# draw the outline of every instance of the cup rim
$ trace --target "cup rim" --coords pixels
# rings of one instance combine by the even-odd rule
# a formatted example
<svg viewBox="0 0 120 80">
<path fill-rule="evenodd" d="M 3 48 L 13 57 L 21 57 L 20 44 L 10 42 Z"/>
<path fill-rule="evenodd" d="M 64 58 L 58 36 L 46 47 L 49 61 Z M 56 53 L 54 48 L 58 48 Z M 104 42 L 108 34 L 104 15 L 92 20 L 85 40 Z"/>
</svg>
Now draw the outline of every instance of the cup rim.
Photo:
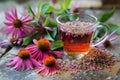
<svg viewBox="0 0 120 80">
<path fill-rule="evenodd" d="M 90 15 L 85 13 L 71 13 L 67 14 L 59 15 L 56 19 L 57 23 L 61 24 L 59 25 L 63 25 L 65 24 L 61 22 L 60 23 L 59 18 L 72 14 L 76 14 L 81 15 L 79 14 L 83 15 L 86 15 L 91 17 L 95 19 L 95 22 L 93 24 L 94 26 L 97 22 L 98 24 L 98 20 L 94 15 Z"/>
</svg>

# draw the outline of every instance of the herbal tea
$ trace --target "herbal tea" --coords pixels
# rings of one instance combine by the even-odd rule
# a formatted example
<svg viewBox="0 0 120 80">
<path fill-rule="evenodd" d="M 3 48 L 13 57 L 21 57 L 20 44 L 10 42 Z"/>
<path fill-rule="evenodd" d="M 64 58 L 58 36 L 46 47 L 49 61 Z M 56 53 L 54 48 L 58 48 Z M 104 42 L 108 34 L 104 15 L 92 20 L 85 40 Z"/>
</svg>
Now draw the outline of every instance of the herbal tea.
<svg viewBox="0 0 120 80">
<path fill-rule="evenodd" d="M 61 38 L 63 42 L 63 46 L 65 51 L 67 54 L 68 55 L 83 54 L 86 52 L 88 52 L 90 48 L 91 38 L 92 38 L 93 30 L 90 29 L 92 25 L 92 23 L 87 22 L 73 21 L 71 22 L 66 22 L 62 27 L 62 29 L 60 25 L 59 28 L 61 28 L 60 30 Z"/>
</svg>

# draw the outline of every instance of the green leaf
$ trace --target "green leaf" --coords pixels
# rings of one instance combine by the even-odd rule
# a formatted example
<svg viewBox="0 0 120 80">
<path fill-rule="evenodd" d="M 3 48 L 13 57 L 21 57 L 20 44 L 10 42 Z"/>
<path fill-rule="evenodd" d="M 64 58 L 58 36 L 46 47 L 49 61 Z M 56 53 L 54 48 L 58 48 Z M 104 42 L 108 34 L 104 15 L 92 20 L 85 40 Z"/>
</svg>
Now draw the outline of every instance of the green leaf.
<svg viewBox="0 0 120 80">
<path fill-rule="evenodd" d="M 35 16 L 35 15 L 32 9 L 31 8 L 31 7 L 28 3 L 27 5 L 27 9 L 30 14 L 30 16 L 34 18 Z"/>
<path fill-rule="evenodd" d="M 49 3 L 44 3 L 41 8 L 41 11 L 42 15 L 46 15 L 45 14 L 49 8 L 50 7 Z"/>
<path fill-rule="evenodd" d="M 119 26 L 115 24 L 110 24 L 112 23 L 108 24 L 108 26 L 110 30 L 108 31 L 112 32 L 116 30 L 118 31 L 116 32 L 119 36 L 120 34 L 120 26 Z"/>
<path fill-rule="evenodd" d="M 60 5 L 61 11 L 64 7 L 62 0 L 58 0 L 58 4 Z"/>
<path fill-rule="evenodd" d="M 72 22 L 72 20 L 76 20 L 79 19 L 78 15 L 75 14 L 71 14 L 70 16 L 69 14 L 69 18 Z"/>
<path fill-rule="evenodd" d="M 39 0 L 37 8 L 38 13 L 38 17 L 39 19 L 41 14 L 40 10 L 40 6 L 41 0 Z"/>
<path fill-rule="evenodd" d="M 120 26 L 117 31 L 117 34 L 120 35 Z"/>
<path fill-rule="evenodd" d="M 32 41 L 32 40 L 31 36 L 28 36 L 23 39 L 23 42 L 22 46 L 26 46 L 30 44 Z"/>
<path fill-rule="evenodd" d="M 51 41 L 55 41 L 54 40 L 48 31 L 46 29 L 47 35 L 44 37 Z"/>
<path fill-rule="evenodd" d="M 100 25 L 99 26 L 96 30 L 94 34 L 93 40 L 94 39 L 96 41 L 102 40 L 101 39 L 101 38 L 106 32 L 106 28 L 105 27 L 107 26 Z"/>
<path fill-rule="evenodd" d="M 51 22 L 53 26 L 54 25 L 57 25 L 57 21 L 55 20 Z"/>
<path fill-rule="evenodd" d="M 52 48 L 51 46 L 52 50 L 54 50 L 60 48 L 64 47 L 63 46 L 62 41 L 60 40 L 58 40 L 52 43 Z"/>
<path fill-rule="evenodd" d="M 54 27 L 53 29 L 53 33 L 52 34 L 53 38 L 55 38 L 57 34 L 57 27 Z"/>
<path fill-rule="evenodd" d="M 97 29 L 94 34 L 94 37 L 92 38 L 96 39 L 99 33 L 99 31 Z"/>
<path fill-rule="evenodd" d="M 105 22 L 111 18 L 115 12 L 115 8 L 112 9 L 112 10 L 104 13 L 99 16 L 98 19 L 99 22 Z"/>
<path fill-rule="evenodd" d="M 50 16 L 48 16 L 45 21 L 44 24 L 44 26 L 47 26 L 49 24 Z"/>
<path fill-rule="evenodd" d="M 110 30 L 108 31 L 112 32 L 118 28 L 119 26 L 115 24 L 110 24 L 112 23 L 108 24 L 108 26 Z"/>
<path fill-rule="evenodd" d="M 67 10 L 64 10 L 64 13 L 68 14 L 71 13 L 69 9 L 65 9 Z"/>
<path fill-rule="evenodd" d="M 47 13 L 49 13 L 53 11 L 57 11 L 57 9 L 51 6 L 50 5 L 47 11 Z"/>
<path fill-rule="evenodd" d="M 68 9 L 71 2 L 71 0 L 65 0 L 65 6 L 64 4 L 66 10 L 67 9 Z"/>
<path fill-rule="evenodd" d="M 36 27 L 37 27 L 37 26 L 36 22 L 29 22 L 29 24 L 31 24 Z"/>
<path fill-rule="evenodd" d="M 37 7 L 38 9 L 39 10 L 40 10 L 40 6 L 41 0 L 39 0 L 38 3 Z"/>
<path fill-rule="evenodd" d="M 51 21 L 48 25 L 49 27 L 53 27 L 57 26 L 57 22 L 58 21 L 55 20 Z"/>
<path fill-rule="evenodd" d="M 33 33 L 33 38 L 36 39 L 40 39 L 41 35 L 40 33 L 35 33 L 34 35 Z"/>
</svg>

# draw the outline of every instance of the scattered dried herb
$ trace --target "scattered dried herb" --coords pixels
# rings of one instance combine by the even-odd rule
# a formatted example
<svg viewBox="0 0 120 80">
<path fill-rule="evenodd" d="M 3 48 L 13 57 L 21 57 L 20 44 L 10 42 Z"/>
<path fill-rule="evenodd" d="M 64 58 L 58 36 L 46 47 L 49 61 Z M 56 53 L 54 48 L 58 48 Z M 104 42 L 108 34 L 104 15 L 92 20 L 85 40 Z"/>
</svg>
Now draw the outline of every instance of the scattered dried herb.
<svg viewBox="0 0 120 80">
<path fill-rule="evenodd" d="M 115 63 L 115 56 L 112 55 L 112 53 L 111 55 L 109 51 L 105 50 L 101 50 L 97 48 L 92 48 L 89 52 L 89 53 L 85 55 L 85 56 L 80 59 L 75 59 L 71 61 L 66 61 L 68 60 L 62 61 L 64 60 L 59 60 L 57 61 L 59 64 L 61 68 L 61 71 L 72 71 L 72 73 L 77 72 L 83 71 L 84 70 L 88 71 L 97 70 L 102 70 L 106 68 L 111 68 Z"/>
<path fill-rule="evenodd" d="M 100 50 L 96 48 L 92 48 L 87 55 L 85 55 L 81 60 L 81 64 L 80 62 L 81 66 L 81 69 L 92 70 L 103 70 L 101 69 L 109 68 L 113 66 L 115 62 L 114 57 L 111 53 L 110 55 L 110 52 L 106 50 Z"/>
</svg>

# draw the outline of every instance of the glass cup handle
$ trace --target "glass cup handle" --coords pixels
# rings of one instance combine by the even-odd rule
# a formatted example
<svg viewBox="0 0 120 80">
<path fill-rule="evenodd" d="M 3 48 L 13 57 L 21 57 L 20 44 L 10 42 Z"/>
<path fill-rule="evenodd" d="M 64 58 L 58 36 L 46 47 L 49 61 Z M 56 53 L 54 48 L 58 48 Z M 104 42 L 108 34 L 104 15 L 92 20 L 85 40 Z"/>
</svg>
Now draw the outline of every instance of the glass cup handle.
<svg viewBox="0 0 120 80">
<path fill-rule="evenodd" d="M 99 39 L 100 40 L 95 43 L 94 44 L 92 39 L 92 45 L 93 47 L 98 45 L 105 41 L 107 39 L 108 35 L 108 26 L 107 25 L 103 23 L 99 23 L 97 26 L 97 28 L 105 27 L 103 28 L 105 28 L 105 32 L 103 36 Z M 96 30 L 97 30 L 97 29 L 96 28 Z M 93 36 L 94 36 L 94 35 L 93 34 Z"/>
</svg>

